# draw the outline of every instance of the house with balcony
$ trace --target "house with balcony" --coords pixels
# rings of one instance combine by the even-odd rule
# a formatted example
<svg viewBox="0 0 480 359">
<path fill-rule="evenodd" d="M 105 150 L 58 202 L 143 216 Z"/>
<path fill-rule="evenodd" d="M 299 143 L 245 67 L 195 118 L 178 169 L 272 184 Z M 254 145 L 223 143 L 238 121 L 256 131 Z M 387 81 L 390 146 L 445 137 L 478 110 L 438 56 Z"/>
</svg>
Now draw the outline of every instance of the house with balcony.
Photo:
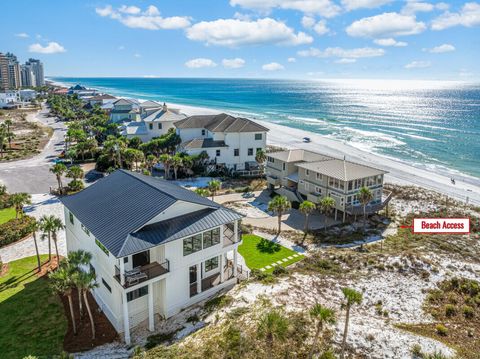
<svg viewBox="0 0 480 359">
<path fill-rule="evenodd" d="M 111 104 L 112 106 L 110 113 L 110 121 L 114 123 L 118 123 L 136 121 L 140 120 L 140 115 L 139 104 L 135 101 L 131 99 L 123 99 L 123 98 L 115 101 Z"/>
<path fill-rule="evenodd" d="M 291 150 L 269 153 L 267 157 L 266 177 L 269 188 L 279 194 L 284 195 L 292 202 L 300 202 L 308 200 L 314 203 L 319 203 L 321 199 L 327 196 L 335 199 L 335 220 L 340 212 L 344 222 L 347 215 L 363 215 L 363 206 L 359 201 L 357 193 L 361 187 L 368 187 L 372 192 L 373 198 L 366 207 L 366 212 L 370 214 L 378 211 L 387 205 L 391 197 L 391 193 L 383 189 L 384 175 L 388 172 L 370 166 L 341 159 L 302 149 Z"/>
<path fill-rule="evenodd" d="M 167 181 L 124 170 L 118 170 L 78 193 L 61 198 L 65 213 L 67 251 L 86 250 L 93 254 L 91 265 L 97 276 L 98 287 L 92 293 L 99 306 L 119 333 L 123 333 L 126 344 L 130 342 L 130 329 L 144 323 L 152 332 L 159 318 L 168 318 L 184 309 L 213 295 L 219 291 L 234 285 L 243 269 L 237 265 L 238 247 L 241 242 L 240 227 L 241 215 L 175 184 Z"/>
<path fill-rule="evenodd" d="M 191 116 L 175 123 L 177 134 L 181 137 L 182 142 L 178 149 L 194 156 L 195 155 L 205 151 L 208 155 L 211 162 L 216 168 L 227 168 L 241 174 L 255 173 L 260 174 L 259 166 L 255 159 L 257 150 L 266 150 L 266 137 L 269 129 L 251 120 L 244 118 L 236 117 L 223 113 L 215 115 L 201 115 Z"/>
</svg>

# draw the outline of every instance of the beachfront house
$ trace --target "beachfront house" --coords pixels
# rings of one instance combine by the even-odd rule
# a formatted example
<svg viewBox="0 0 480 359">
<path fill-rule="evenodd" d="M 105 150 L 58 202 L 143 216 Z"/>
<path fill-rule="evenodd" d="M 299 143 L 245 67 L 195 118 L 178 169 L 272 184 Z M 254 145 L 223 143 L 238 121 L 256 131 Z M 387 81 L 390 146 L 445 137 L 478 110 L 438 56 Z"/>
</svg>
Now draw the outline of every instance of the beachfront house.
<svg viewBox="0 0 480 359">
<path fill-rule="evenodd" d="M 364 186 L 372 190 L 373 198 L 366 208 L 368 214 L 375 213 L 387 205 L 391 197 L 391 193 L 383 189 L 384 176 L 387 172 L 373 167 L 301 149 L 289 150 L 269 153 L 267 158 L 266 175 L 269 188 L 279 194 L 284 195 L 292 202 L 300 202 L 307 200 L 318 204 L 324 197 L 329 196 L 335 200 L 335 220 L 340 213 L 344 222 L 347 215 L 363 215 L 363 206 L 360 202 L 357 195 L 360 188 Z"/>
<path fill-rule="evenodd" d="M 179 121 L 186 118 L 186 115 L 180 112 L 180 110 L 170 108 L 164 103 L 163 105 L 153 101 L 147 101 L 139 104 L 140 112 L 140 120 L 124 123 L 119 132 L 124 136 L 130 139 L 134 137 L 139 137 L 144 143 L 156 137 L 166 134 L 170 129 L 175 128 L 174 124 Z"/>
<path fill-rule="evenodd" d="M 113 101 L 113 106 L 110 112 L 110 121 L 114 123 L 118 123 L 127 122 L 137 121 L 140 119 L 140 115 L 139 106 L 137 102 L 133 100 L 129 99 L 120 99 L 114 102 Z"/>
<path fill-rule="evenodd" d="M 117 98 L 108 94 L 99 94 L 89 98 L 87 102 L 93 107 L 93 106 L 98 105 L 102 107 L 103 106 L 108 104 L 112 104 L 112 109 L 113 107 L 113 103 L 117 101 Z"/>
<path fill-rule="evenodd" d="M 241 215 L 193 192 L 163 180 L 124 170 L 118 170 L 78 193 L 61 198 L 65 214 L 67 251 L 86 250 L 93 254 L 91 264 L 96 273 L 99 286 L 92 293 L 99 306 L 119 333 L 123 333 L 126 343 L 130 343 L 130 329 L 144 322 L 152 332 L 159 318 L 168 318 L 184 309 L 213 295 L 223 289 L 233 286 L 243 269 L 237 265 L 238 247 L 241 242 L 240 225 Z"/>
<path fill-rule="evenodd" d="M 246 118 L 235 117 L 224 113 L 216 115 L 202 115 L 190 116 L 174 124 L 182 141 L 179 150 L 187 153 L 193 155 L 203 152 L 207 153 L 211 161 L 217 168 L 224 167 L 240 173 L 253 173 L 258 170 L 258 164 L 255 159 L 257 150 L 266 150 L 266 137 L 269 129 Z"/>
</svg>

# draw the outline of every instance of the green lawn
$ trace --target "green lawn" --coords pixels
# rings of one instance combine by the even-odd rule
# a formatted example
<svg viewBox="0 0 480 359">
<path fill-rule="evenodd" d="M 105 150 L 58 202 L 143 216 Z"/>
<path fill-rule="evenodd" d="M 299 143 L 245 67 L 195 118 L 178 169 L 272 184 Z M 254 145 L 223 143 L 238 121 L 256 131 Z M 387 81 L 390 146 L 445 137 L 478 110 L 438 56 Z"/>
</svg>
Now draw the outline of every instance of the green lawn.
<svg viewBox="0 0 480 359">
<path fill-rule="evenodd" d="M 251 269 L 260 269 L 277 261 L 287 257 L 299 253 L 273 242 L 252 234 L 246 234 L 242 236 L 243 242 L 238 248 L 239 252 L 245 260 L 247 266 Z M 303 259 L 303 255 L 299 254 L 299 256 L 282 263 L 284 267 Z M 271 269 L 267 269 L 266 272 L 270 272 L 273 271 L 273 266 Z"/>
<path fill-rule="evenodd" d="M 16 214 L 15 210 L 12 206 L 11 208 L 7 208 L 3 209 L 0 210 L 0 225 L 9 221 L 10 220 L 15 218 L 15 214 Z"/>
<path fill-rule="evenodd" d="M 8 272 L 0 278 L 0 346 L 1 350 L 0 357 L 5 359 L 22 358 L 28 355 L 34 355 L 40 357 L 50 357 L 62 352 L 63 338 L 67 329 L 67 321 L 64 315 L 63 305 L 57 295 L 51 293 L 46 277 L 38 278 L 36 274 L 36 257 L 29 257 L 19 260 L 10 262 Z M 41 256 L 43 262 L 49 256 Z"/>
</svg>

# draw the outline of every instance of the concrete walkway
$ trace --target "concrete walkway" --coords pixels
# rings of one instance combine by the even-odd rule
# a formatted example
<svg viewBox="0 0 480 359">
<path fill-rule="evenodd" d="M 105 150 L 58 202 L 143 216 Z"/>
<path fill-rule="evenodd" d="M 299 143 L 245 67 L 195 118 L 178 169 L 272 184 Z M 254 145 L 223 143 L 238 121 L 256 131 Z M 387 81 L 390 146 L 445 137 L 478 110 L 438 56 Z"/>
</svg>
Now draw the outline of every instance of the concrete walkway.
<svg viewBox="0 0 480 359">
<path fill-rule="evenodd" d="M 47 194 L 38 194 L 36 195 L 32 195 L 32 205 L 25 207 L 25 213 L 38 219 L 45 215 L 54 215 L 60 218 L 64 221 L 64 216 L 63 207 L 59 200 L 54 196 Z M 21 241 L 14 243 L 0 249 L 0 258 L 6 263 L 22 258 L 36 255 L 33 238 L 31 236 Z M 58 241 L 57 241 L 59 253 L 62 257 L 66 255 L 66 248 L 65 231 L 61 230 L 58 234 Z M 48 254 L 48 240 L 41 240 L 41 232 L 37 232 L 37 241 L 40 254 Z M 52 243 L 52 254 L 55 253 L 53 241 Z"/>
</svg>

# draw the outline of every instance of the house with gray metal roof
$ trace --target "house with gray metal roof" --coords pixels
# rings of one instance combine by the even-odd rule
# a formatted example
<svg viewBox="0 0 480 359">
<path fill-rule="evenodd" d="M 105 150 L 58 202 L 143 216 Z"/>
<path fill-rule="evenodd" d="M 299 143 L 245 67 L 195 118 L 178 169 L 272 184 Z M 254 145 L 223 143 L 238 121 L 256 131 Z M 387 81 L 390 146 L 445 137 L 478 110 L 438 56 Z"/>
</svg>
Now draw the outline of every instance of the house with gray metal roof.
<svg viewBox="0 0 480 359">
<path fill-rule="evenodd" d="M 391 193 L 383 189 L 384 175 L 388 172 L 365 164 L 349 161 L 302 149 L 293 149 L 284 151 L 275 152 L 267 154 L 266 177 L 270 189 L 286 197 L 293 202 L 300 202 L 307 200 L 319 204 L 323 198 L 328 197 L 335 199 L 335 220 L 340 213 L 344 222 L 347 215 L 357 216 L 363 214 L 363 206 L 358 196 L 358 192 L 362 186 L 370 189 L 373 195 L 372 199 L 365 208 L 367 213 L 374 213 L 385 207 L 391 198 Z"/>
<path fill-rule="evenodd" d="M 260 174 L 260 170 L 255 158 L 257 151 L 266 149 L 266 137 L 269 129 L 249 119 L 236 117 L 223 113 L 215 115 L 201 115 L 191 116 L 175 123 L 176 130 L 182 140 L 180 150 L 192 155 L 198 154 L 202 152 L 207 153 L 211 161 L 212 169 L 226 168 L 235 171 L 241 175 L 251 175 Z"/>
<path fill-rule="evenodd" d="M 241 242 L 240 227 L 241 215 L 193 192 L 167 181 L 124 170 L 118 170 L 78 193 L 61 198 L 65 213 L 67 252 L 83 249 L 92 253 L 92 265 L 97 275 L 98 288 L 93 289 L 93 296 L 118 332 L 123 334 L 126 342 L 130 344 L 130 329 L 146 321 L 150 330 L 154 331 L 156 318 L 171 316 L 186 308 L 215 294 L 220 290 L 233 286 L 238 281 L 238 275 L 246 270 L 238 265 L 238 246 Z"/>
</svg>

